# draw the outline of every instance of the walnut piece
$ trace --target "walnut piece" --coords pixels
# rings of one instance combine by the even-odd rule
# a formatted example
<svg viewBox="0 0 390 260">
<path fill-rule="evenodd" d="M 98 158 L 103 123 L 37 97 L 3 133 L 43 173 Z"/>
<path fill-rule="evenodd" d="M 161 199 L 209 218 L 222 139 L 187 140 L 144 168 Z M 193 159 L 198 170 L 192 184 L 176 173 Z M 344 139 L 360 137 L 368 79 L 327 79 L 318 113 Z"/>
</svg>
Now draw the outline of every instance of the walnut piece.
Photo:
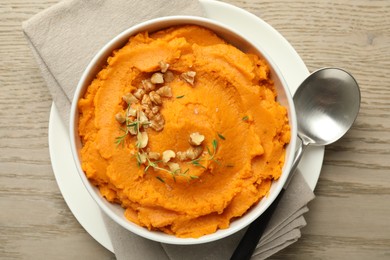
<svg viewBox="0 0 390 260">
<path fill-rule="evenodd" d="M 196 72 L 194 71 L 189 71 L 185 72 L 181 74 L 181 78 L 185 80 L 188 83 L 193 86 L 194 85 L 195 75 L 196 77 Z"/>
<path fill-rule="evenodd" d="M 124 95 L 123 94 L 122 99 L 129 105 L 130 105 L 134 103 L 137 103 L 138 101 L 138 100 L 133 94 L 129 93 L 128 93 Z"/>
<path fill-rule="evenodd" d="M 140 111 L 139 114 L 139 119 L 140 127 L 142 126 L 146 126 L 149 120 L 143 111 Z"/>
<path fill-rule="evenodd" d="M 162 103 L 162 101 L 160 95 L 155 92 L 156 91 L 152 91 L 149 93 L 149 97 L 153 104 L 154 103 L 156 105 L 161 105 Z"/>
<path fill-rule="evenodd" d="M 159 111 L 160 107 L 158 106 L 153 106 L 151 110 L 151 112 L 154 114 L 152 115 L 156 115 Z"/>
<path fill-rule="evenodd" d="M 128 118 L 130 116 L 136 117 L 137 111 L 137 110 L 131 107 L 129 109 L 128 107 L 127 114 Z"/>
<path fill-rule="evenodd" d="M 137 137 L 137 142 L 136 144 L 138 148 L 145 148 L 147 146 L 148 142 L 148 136 L 146 132 L 138 132 Z"/>
<path fill-rule="evenodd" d="M 170 65 L 167 63 L 163 61 L 161 61 L 159 62 L 160 70 L 162 73 L 168 72 L 167 71 Z"/>
<path fill-rule="evenodd" d="M 204 141 L 205 137 L 206 136 L 202 135 L 198 132 L 195 132 L 190 134 L 189 143 L 194 146 L 199 146 Z"/>
<path fill-rule="evenodd" d="M 145 91 L 147 93 L 155 89 L 155 85 L 150 81 L 152 80 L 145 79 L 147 80 L 142 80 L 141 85 L 142 83 L 142 87 Z"/>
<path fill-rule="evenodd" d="M 183 161 L 187 160 L 187 155 L 186 151 L 184 152 L 179 151 L 179 152 L 176 153 L 176 157 L 181 161 Z"/>
<path fill-rule="evenodd" d="M 173 81 L 174 79 L 174 75 L 172 71 L 168 71 L 163 75 L 164 81 L 165 83 L 169 83 Z"/>
<path fill-rule="evenodd" d="M 164 86 L 160 88 L 155 92 L 158 94 L 163 97 L 172 97 L 172 92 L 170 87 L 168 86 Z"/>
<path fill-rule="evenodd" d="M 160 158 L 160 153 L 156 152 L 149 152 L 148 155 L 149 159 L 155 160 L 159 160 Z"/>
<path fill-rule="evenodd" d="M 190 148 L 183 152 L 177 152 L 176 156 L 180 161 L 193 160 L 197 159 L 202 153 L 203 152 L 203 148 L 201 146 L 197 146 L 195 147 L 191 146 Z"/>
<path fill-rule="evenodd" d="M 190 147 L 190 148 L 186 150 L 186 155 L 188 159 L 193 160 L 197 159 L 201 154 L 203 152 L 203 148 L 200 146 L 196 146 L 198 147 Z"/>
<path fill-rule="evenodd" d="M 116 121 L 121 124 L 125 122 L 126 120 L 126 118 L 123 113 L 120 112 L 116 114 L 115 117 Z"/>
<path fill-rule="evenodd" d="M 170 162 L 167 163 L 167 164 L 171 172 L 176 173 L 178 171 L 180 171 L 180 167 L 178 163 Z"/>
<path fill-rule="evenodd" d="M 152 100 L 151 102 L 149 95 L 145 94 L 146 95 L 143 95 L 141 103 L 143 105 L 149 106 L 149 108 L 152 104 Z"/>
<path fill-rule="evenodd" d="M 152 128 L 156 131 L 162 131 L 164 127 L 165 121 L 162 115 L 161 114 L 157 114 L 149 121 L 151 122 L 150 127 Z"/>
<path fill-rule="evenodd" d="M 150 81 L 151 79 L 151 83 L 156 84 L 160 84 L 164 83 L 164 81 L 163 74 L 158 72 L 157 72 L 153 74 L 152 75 Z"/>
<path fill-rule="evenodd" d="M 146 162 L 146 155 L 143 153 L 139 153 L 138 158 L 140 164 L 145 164 Z"/>
<path fill-rule="evenodd" d="M 141 88 L 138 88 L 133 94 L 136 98 L 140 100 L 145 93 L 145 90 Z"/>
<path fill-rule="evenodd" d="M 134 126 L 128 126 L 127 129 L 131 135 L 137 135 L 138 132 L 136 127 Z"/>
<path fill-rule="evenodd" d="M 162 161 L 165 163 L 169 162 L 173 157 L 174 159 L 176 155 L 174 151 L 170 150 L 167 150 L 163 152 L 162 157 Z"/>
</svg>

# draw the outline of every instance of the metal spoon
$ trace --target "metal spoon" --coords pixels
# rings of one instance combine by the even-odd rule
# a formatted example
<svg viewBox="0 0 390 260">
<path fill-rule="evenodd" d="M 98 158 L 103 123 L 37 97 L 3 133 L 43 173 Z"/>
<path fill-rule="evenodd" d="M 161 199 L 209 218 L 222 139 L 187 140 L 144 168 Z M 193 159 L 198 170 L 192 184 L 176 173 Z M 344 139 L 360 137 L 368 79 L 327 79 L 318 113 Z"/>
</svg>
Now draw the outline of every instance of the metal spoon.
<svg viewBox="0 0 390 260">
<path fill-rule="evenodd" d="M 305 150 L 310 145 L 319 146 L 327 145 L 337 141 L 350 129 L 356 118 L 360 107 L 360 92 L 359 87 L 355 79 L 347 72 L 341 69 L 335 68 L 324 68 L 314 72 L 301 83 L 293 98 L 297 116 L 298 126 L 298 136 L 302 142 L 296 153 L 294 161 L 287 181 L 279 195 L 266 211 L 250 225 L 233 254 L 230 260 L 241 260 L 250 259 L 269 221 L 292 177 L 300 161 Z"/>
</svg>

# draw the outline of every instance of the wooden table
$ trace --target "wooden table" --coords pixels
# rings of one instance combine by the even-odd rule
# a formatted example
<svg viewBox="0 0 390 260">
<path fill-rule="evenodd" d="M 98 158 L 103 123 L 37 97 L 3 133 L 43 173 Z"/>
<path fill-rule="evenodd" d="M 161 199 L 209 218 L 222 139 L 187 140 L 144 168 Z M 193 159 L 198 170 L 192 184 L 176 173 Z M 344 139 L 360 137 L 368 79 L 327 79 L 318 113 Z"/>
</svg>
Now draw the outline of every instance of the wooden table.
<svg viewBox="0 0 390 260">
<path fill-rule="evenodd" d="M 271 258 L 278 259 L 390 259 L 390 0 L 359 0 L 355 1 L 337 0 L 278 0 L 260 0 L 254 1 L 228 0 L 228 2 L 258 14 L 287 38 L 303 59 L 310 71 L 327 66 L 343 67 L 352 73 L 360 84 L 362 96 L 361 111 L 353 128 L 342 140 L 326 148 L 324 163 L 319 181 L 315 191 L 317 198 L 309 204 L 310 212 L 306 214 L 307 226 L 303 230 L 303 237 L 296 243 Z M 1 0 L 0 5 L 0 123 L 0 259 L 115 259 L 114 255 L 102 247 L 81 227 L 64 202 L 53 175 L 48 150 L 48 122 L 52 100 L 21 31 L 21 22 L 57 2 L 57 0 Z"/>
</svg>

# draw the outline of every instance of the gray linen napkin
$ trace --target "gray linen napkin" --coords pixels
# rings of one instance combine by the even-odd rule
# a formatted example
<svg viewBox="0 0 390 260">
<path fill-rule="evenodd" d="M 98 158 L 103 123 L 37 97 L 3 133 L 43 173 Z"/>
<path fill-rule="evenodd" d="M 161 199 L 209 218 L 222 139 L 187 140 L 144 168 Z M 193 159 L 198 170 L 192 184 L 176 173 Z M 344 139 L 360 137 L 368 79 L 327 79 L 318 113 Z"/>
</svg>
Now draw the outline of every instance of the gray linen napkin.
<svg viewBox="0 0 390 260">
<path fill-rule="evenodd" d="M 132 0 L 64 0 L 23 23 L 23 30 L 56 105 L 64 122 L 68 125 L 70 105 L 77 83 L 83 71 L 96 52 L 106 43 L 119 33 L 137 23 L 153 18 L 172 15 L 190 15 L 205 16 L 202 7 L 197 0 Z M 117 259 L 228 259 L 245 231 L 244 230 L 220 241 L 194 246 L 182 246 L 162 244 L 145 239 L 126 231 L 102 213 L 108 231 L 112 242 Z M 253 256 L 253 259 L 264 259 L 293 243 L 300 237 L 300 230 L 306 223 L 302 215 L 308 210 L 306 204 L 315 197 L 299 172 L 294 178 L 285 194 Z"/>
</svg>

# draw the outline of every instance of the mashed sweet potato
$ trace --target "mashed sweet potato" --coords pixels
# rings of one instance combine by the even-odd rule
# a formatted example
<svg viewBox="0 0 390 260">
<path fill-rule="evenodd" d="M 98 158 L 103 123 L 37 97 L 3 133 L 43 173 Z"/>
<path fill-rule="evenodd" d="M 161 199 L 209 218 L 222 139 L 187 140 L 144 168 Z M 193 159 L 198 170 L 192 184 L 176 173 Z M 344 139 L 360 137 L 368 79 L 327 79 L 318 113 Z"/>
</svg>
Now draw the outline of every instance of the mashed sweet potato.
<svg viewBox="0 0 390 260">
<path fill-rule="evenodd" d="M 199 237 L 228 227 L 232 220 L 241 216 L 266 195 L 272 182 L 280 177 L 285 155 L 285 147 L 290 139 L 290 129 L 286 109 L 276 102 L 277 94 L 270 76 L 270 70 L 265 61 L 253 54 L 246 54 L 226 42 L 208 29 L 192 25 L 168 28 L 152 34 L 145 32 L 133 36 L 123 48 L 115 51 L 108 59 L 106 67 L 99 72 L 78 104 L 80 113 L 79 132 L 83 145 L 81 152 L 82 167 L 91 183 L 99 188 L 101 193 L 108 201 L 120 204 L 125 210 L 125 216 L 131 221 L 152 230 L 159 230 L 180 237 Z M 199 144 L 189 144 L 189 137 L 195 133 L 203 138 Z M 181 159 L 188 149 L 195 153 Z M 166 151 L 174 155 L 168 157 Z"/>
</svg>

